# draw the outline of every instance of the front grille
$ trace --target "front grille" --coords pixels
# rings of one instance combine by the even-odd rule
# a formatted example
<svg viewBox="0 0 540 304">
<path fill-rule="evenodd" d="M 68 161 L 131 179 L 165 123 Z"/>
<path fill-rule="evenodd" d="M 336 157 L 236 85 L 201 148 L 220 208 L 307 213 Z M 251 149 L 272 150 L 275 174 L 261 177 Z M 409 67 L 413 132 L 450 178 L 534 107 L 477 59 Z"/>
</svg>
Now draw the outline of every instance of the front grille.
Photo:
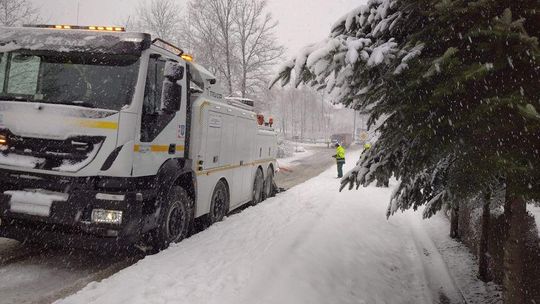
<svg viewBox="0 0 540 304">
<path fill-rule="evenodd" d="M 105 137 L 99 136 L 77 136 L 71 137 L 65 140 L 56 140 L 36 138 L 18 136 L 6 130 L 0 132 L 6 136 L 7 142 L 7 147 L 4 147 L 1 152 L 3 156 L 7 157 L 12 156 L 20 156 L 35 160 L 31 167 L 38 169 L 51 170 L 67 164 L 71 165 L 83 162 L 102 145 Z"/>
</svg>

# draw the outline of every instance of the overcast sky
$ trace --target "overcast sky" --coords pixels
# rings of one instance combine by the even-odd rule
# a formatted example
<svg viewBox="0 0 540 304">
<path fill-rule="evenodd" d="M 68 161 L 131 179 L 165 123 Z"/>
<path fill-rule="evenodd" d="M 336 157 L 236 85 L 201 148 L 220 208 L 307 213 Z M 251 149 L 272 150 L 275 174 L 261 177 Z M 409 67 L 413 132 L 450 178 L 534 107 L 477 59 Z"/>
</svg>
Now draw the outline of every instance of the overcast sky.
<svg viewBox="0 0 540 304">
<path fill-rule="evenodd" d="M 293 55 L 304 45 L 321 40 L 329 34 L 330 28 L 334 21 L 354 8 L 366 2 L 366 0 L 268 0 L 269 9 L 279 24 L 277 35 L 282 43 L 289 49 L 288 54 Z M 116 25 L 133 14 L 133 8 L 140 0 L 31 0 L 39 7 L 50 23 L 75 24 L 77 20 L 77 4 L 79 1 L 79 25 Z M 178 0 L 182 5 L 188 0 Z"/>
</svg>

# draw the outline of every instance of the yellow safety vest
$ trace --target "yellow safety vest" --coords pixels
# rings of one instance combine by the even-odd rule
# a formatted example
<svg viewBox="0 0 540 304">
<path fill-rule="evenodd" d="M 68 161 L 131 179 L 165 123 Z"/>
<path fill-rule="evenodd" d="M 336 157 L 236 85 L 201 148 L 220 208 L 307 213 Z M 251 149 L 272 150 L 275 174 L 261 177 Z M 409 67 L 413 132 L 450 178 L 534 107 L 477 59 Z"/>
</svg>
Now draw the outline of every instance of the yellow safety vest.
<svg viewBox="0 0 540 304">
<path fill-rule="evenodd" d="M 344 160 L 345 158 L 345 150 L 342 146 L 338 146 L 336 149 L 336 159 L 339 160 Z"/>
</svg>

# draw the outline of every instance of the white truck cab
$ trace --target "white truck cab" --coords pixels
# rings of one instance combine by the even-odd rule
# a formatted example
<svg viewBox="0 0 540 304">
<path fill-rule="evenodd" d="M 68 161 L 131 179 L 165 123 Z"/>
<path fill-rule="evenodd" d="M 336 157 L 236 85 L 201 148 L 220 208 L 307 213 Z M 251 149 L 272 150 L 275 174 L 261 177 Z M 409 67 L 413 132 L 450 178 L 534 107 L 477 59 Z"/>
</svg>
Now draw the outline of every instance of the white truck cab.
<svg viewBox="0 0 540 304">
<path fill-rule="evenodd" d="M 180 49 L 160 39 L 151 40 L 150 34 L 124 32 L 123 28 L 113 27 L 43 26 L 0 29 L 0 236 L 26 241 L 53 242 L 88 248 L 129 245 L 145 240 L 159 250 L 187 236 L 195 218 L 201 218 L 211 224 L 222 219 L 229 211 L 248 203 L 256 204 L 271 195 L 277 148 L 276 134 L 271 127 L 259 124 L 252 106 L 243 99 L 225 99 L 219 90 L 214 75 L 195 63 Z"/>
</svg>

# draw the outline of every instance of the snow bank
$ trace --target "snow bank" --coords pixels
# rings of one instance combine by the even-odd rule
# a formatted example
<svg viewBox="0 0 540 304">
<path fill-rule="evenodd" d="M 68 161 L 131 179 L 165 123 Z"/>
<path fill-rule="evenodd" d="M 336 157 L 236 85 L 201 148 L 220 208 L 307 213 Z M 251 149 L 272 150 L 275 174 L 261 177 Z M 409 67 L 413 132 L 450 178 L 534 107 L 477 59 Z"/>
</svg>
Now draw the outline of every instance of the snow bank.
<svg viewBox="0 0 540 304">
<path fill-rule="evenodd" d="M 296 146 L 295 149 L 295 153 L 305 153 L 306 151 L 306 149 L 302 146 Z"/>
<path fill-rule="evenodd" d="M 305 148 L 304 146 L 317 146 L 317 144 L 307 144 L 303 143 L 300 145 L 297 143 L 285 140 L 281 143 L 279 147 L 283 152 L 281 155 L 282 157 L 277 160 L 279 167 L 284 168 L 288 168 L 292 167 L 302 159 L 313 155 L 314 152 Z"/>
<path fill-rule="evenodd" d="M 417 235 L 410 226 L 412 222 L 421 222 L 421 215 L 410 212 L 395 216 L 387 221 L 385 215 L 386 207 L 392 190 L 388 188 L 363 188 L 358 191 L 338 192 L 339 180 L 335 179 L 335 166 L 319 176 L 255 207 L 251 207 L 156 255 L 151 256 L 99 283 L 92 283 L 76 294 L 56 303 L 62 304 L 95 303 L 190 303 L 250 304 L 255 303 L 352 303 L 433 303 L 439 300 L 441 293 L 449 291 L 447 298 L 454 299 L 453 283 L 446 281 L 427 282 L 427 278 L 444 277 L 447 273 L 428 276 L 421 264 L 426 254 L 415 242 Z M 351 153 L 351 158 L 358 158 L 358 153 Z M 346 163 L 346 169 L 350 169 L 354 164 Z M 446 272 L 444 266 L 437 271 Z M 449 286 L 442 286 L 437 282 L 443 282 Z"/>
<path fill-rule="evenodd" d="M 527 207 L 527 211 L 533 215 L 536 223 L 536 228 L 540 238 L 540 206 L 536 206 L 531 204 L 528 204 Z"/>
<path fill-rule="evenodd" d="M 286 158 L 282 158 L 277 160 L 279 167 L 291 167 L 295 165 L 298 161 L 302 159 L 310 156 L 314 154 L 313 151 L 305 150 L 304 148 L 304 152 L 296 152 L 291 156 Z"/>
<path fill-rule="evenodd" d="M 449 220 L 442 214 L 438 214 L 421 223 L 423 227 L 441 254 L 447 265 L 447 269 L 453 277 L 453 281 L 461 294 L 465 301 L 459 301 L 470 304 L 502 304 L 502 290 L 500 286 L 492 282 L 485 283 L 478 280 L 477 275 L 478 265 L 476 261 L 476 257 L 471 253 L 465 245 L 449 237 Z"/>
<path fill-rule="evenodd" d="M 300 153 L 308 152 L 308 148 L 307 150 L 306 147 L 327 147 L 327 143 L 308 143 L 304 142 L 300 143 L 284 140 L 278 144 L 278 153 L 277 158 L 283 159 L 288 158 L 295 156 L 295 154 Z M 300 154 L 303 155 L 312 155 L 309 153 L 307 154 Z"/>
</svg>

